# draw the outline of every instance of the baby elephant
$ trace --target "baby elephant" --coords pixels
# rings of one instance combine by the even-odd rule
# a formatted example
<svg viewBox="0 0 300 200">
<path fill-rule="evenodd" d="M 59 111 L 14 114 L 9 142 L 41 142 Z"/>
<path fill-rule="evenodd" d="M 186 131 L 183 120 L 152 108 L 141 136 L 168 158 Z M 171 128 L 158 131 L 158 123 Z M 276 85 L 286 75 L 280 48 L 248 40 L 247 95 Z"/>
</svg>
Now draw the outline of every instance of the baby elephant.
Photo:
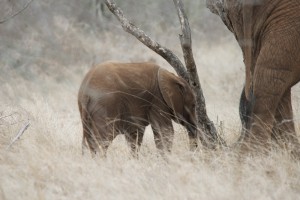
<svg viewBox="0 0 300 200">
<path fill-rule="evenodd" d="M 81 85 L 78 96 L 78 102 L 83 128 L 83 133 L 82 148 L 86 147 L 86 141 L 91 152 L 96 154 L 98 152 L 105 156 L 107 149 L 115 137 L 120 133 L 124 134 L 133 154 L 136 155 L 142 142 L 145 127 L 150 124 L 152 128 L 157 149 L 164 151 L 171 151 L 174 132 L 171 120 L 181 124 L 187 128 L 190 141 L 190 147 L 193 151 L 197 146 L 197 132 L 195 106 L 195 95 L 185 80 L 152 63 L 121 63 L 108 62 L 99 65 L 91 69 L 85 77 Z"/>
</svg>

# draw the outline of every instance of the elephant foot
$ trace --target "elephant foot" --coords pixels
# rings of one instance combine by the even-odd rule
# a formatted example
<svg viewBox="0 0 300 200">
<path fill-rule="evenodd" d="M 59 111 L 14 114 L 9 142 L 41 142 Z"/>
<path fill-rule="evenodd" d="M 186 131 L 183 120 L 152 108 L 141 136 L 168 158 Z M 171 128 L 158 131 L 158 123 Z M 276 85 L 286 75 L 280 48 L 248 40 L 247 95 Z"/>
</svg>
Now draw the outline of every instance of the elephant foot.
<svg viewBox="0 0 300 200">
<path fill-rule="evenodd" d="M 291 155 L 292 159 L 299 161 L 300 159 L 300 150 L 299 149 L 295 149 L 291 151 Z"/>
<path fill-rule="evenodd" d="M 289 153 L 292 159 L 296 160 L 300 160 L 300 144 L 297 142 L 293 142 L 295 143 L 289 143 L 287 144 L 285 149 L 283 150 L 287 150 Z"/>
<path fill-rule="evenodd" d="M 300 144 L 295 142 L 291 143 L 287 143 L 278 145 L 278 143 L 275 144 L 275 143 L 270 140 L 266 142 L 256 142 L 244 140 L 239 142 L 234 146 L 234 150 L 236 150 L 239 155 L 244 156 L 265 156 L 269 155 L 272 151 L 272 149 L 275 150 L 275 149 L 280 150 L 284 153 L 285 152 L 286 152 L 290 155 L 292 159 L 296 160 L 300 160 Z"/>
<path fill-rule="evenodd" d="M 271 151 L 272 148 L 271 141 L 266 138 L 259 138 L 249 137 L 250 136 L 246 137 L 242 140 L 238 141 L 238 142 L 235 147 L 235 148 L 240 155 L 248 155 L 255 156 L 264 155 L 268 155 Z"/>
<path fill-rule="evenodd" d="M 278 149 L 282 150 L 284 152 L 288 152 L 293 159 L 300 160 L 300 144 L 295 132 L 290 133 L 286 132 L 282 132 L 281 134 L 273 134 L 273 146 Z"/>
<path fill-rule="evenodd" d="M 140 147 L 131 147 L 130 156 L 135 159 L 139 159 L 139 157 Z"/>
<path fill-rule="evenodd" d="M 198 146 L 198 142 L 196 138 L 190 138 L 189 141 L 189 145 L 190 151 L 196 151 Z"/>
</svg>

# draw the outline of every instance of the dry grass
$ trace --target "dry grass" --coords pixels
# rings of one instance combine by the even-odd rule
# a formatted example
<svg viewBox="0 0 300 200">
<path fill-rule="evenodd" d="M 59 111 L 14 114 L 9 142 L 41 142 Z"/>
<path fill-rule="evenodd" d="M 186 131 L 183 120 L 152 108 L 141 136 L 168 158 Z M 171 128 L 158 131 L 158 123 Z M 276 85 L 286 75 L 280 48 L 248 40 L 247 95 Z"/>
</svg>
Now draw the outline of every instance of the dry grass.
<svg viewBox="0 0 300 200">
<path fill-rule="evenodd" d="M 82 129 L 76 99 L 79 85 L 84 75 L 92 64 L 107 60 L 144 61 L 151 60 L 166 67 L 166 62 L 128 36 L 117 26 L 110 26 L 111 30 L 99 33 L 84 26 L 74 23 L 71 18 L 56 14 L 48 23 L 44 28 L 39 21 L 28 28 L 20 35 L 8 25 L 0 31 L 7 42 L 0 40 L 3 45 L 0 50 L 0 199 L 176 199 L 297 199 L 300 194 L 300 163 L 291 159 L 286 151 L 273 151 L 267 156 L 246 156 L 242 159 L 230 149 L 210 152 L 201 150 L 196 153 L 189 152 L 187 136 L 182 127 L 176 125 L 176 132 L 172 154 L 168 156 L 168 162 L 161 158 L 156 151 L 151 130 L 147 128 L 139 159 L 132 159 L 123 136 L 117 137 L 110 148 L 106 159 L 92 159 L 89 155 L 81 156 L 81 143 Z M 199 70 L 199 74 L 206 99 L 208 112 L 211 119 L 219 125 L 227 141 L 234 142 L 239 133 L 238 104 L 244 73 L 241 53 L 233 37 L 222 24 L 221 39 L 222 43 L 216 43 L 212 40 L 202 41 L 194 40 L 194 52 Z M 180 54 L 180 49 L 174 27 L 158 30 L 157 39 Z M 299 85 L 293 89 L 293 99 L 295 114 L 295 121 L 299 126 L 300 100 Z M 30 121 L 30 126 L 21 137 L 7 151 L 7 146 L 27 121 Z M 200 32 L 196 37 L 204 38 L 210 33 Z M 39 9 L 47 12 L 52 13 L 51 9 Z M 42 1 L 44 6 L 48 6 L 47 1 Z M 31 15 L 27 13 L 28 19 L 33 20 Z"/>
<path fill-rule="evenodd" d="M 272 152 L 267 156 L 246 157 L 242 160 L 231 150 L 208 152 L 201 150 L 195 154 L 188 151 L 188 141 L 185 131 L 180 127 L 176 125 L 176 135 L 172 152 L 167 163 L 156 151 L 151 130 L 147 129 L 139 160 L 131 158 L 125 140 L 122 136 L 118 136 L 110 148 L 106 159 L 92 159 L 89 155 L 81 156 L 81 132 L 82 128 L 76 103 L 77 90 L 86 67 L 80 67 L 78 75 L 73 75 L 71 84 L 57 83 L 51 78 L 41 77 L 46 81 L 45 85 L 50 88 L 45 95 L 41 86 L 37 86 L 31 81 L 20 80 L 20 84 L 8 84 L 3 87 L 1 94 L 12 102 L 4 101 L 1 107 L 0 132 L 0 199 L 149 199 L 296 199 L 300 194 L 300 173 L 299 162 L 291 160 L 286 152 Z M 233 90 L 235 84 L 227 74 L 218 81 L 211 80 L 204 77 L 204 91 L 206 91 L 209 113 L 214 121 L 223 121 L 222 129 L 228 141 L 234 141 L 238 135 L 240 127 L 237 114 L 237 104 L 238 92 L 232 96 L 233 91 L 228 93 L 217 88 L 219 84 L 228 91 Z M 6 150 L 9 143 L 28 120 L 32 123 L 19 140 L 13 144 L 11 148 Z M 210 51 L 208 51 L 206 59 L 202 58 L 201 66 L 209 65 Z M 211 70 L 206 68 L 202 73 L 213 76 Z M 5 74 L 13 76 L 11 71 L 7 69 Z M 223 56 L 228 58 L 225 51 L 220 50 Z M 24 88 L 30 88 L 35 91 L 28 95 L 29 89 Z M 228 86 L 220 84 L 228 81 Z M 66 77 L 68 73 L 62 70 Z M 232 79 L 236 79 L 233 72 Z M 18 100 L 15 104 L 13 98 Z M 18 94 L 23 98 L 18 99 Z"/>
<path fill-rule="evenodd" d="M 229 150 L 212 152 L 201 151 L 196 153 L 189 153 L 186 134 L 178 127 L 172 154 L 168 158 L 168 162 L 161 158 L 155 149 L 151 131 L 147 130 L 145 140 L 142 147 L 139 160 L 130 157 L 129 149 L 123 137 L 119 135 L 110 148 L 106 159 L 93 159 L 88 155 L 82 157 L 80 148 L 81 138 L 81 127 L 77 110 L 71 108 L 76 106 L 72 103 L 65 112 L 56 112 L 43 98 L 37 97 L 33 102 L 26 102 L 21 106 L 26 108 L 26 113 L 23 109 L 6 107 L 5 114 L 16 113 L 2 121 L 1 128 L 0 162 L 1 186 L 1 199 L 141 199 L 296 199 L 300 194 L 300 172 L 299 163 L 290 159 L 286 152 L 272 152 L 267 156 L 246 157 L 242 160 L 233 152 Z M 12 138 L 27 118 L 31 120 L 31 125 L 21 138 L 8 151 L 6 148 Z"/>
</svg>

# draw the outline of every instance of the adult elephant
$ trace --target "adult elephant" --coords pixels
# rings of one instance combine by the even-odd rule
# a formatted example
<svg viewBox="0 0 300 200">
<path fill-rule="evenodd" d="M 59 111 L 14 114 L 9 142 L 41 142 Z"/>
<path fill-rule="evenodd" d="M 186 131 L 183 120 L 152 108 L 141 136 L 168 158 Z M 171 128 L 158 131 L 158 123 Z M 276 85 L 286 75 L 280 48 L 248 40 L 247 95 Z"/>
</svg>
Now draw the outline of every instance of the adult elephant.
<svg viewBox="0 0 300 200">
<path fill-rule="evenodd" d="M 124 133 L 127 141 L 131 147 L 131 151 L 135 155 L 141 145 L 145 128 L 150 123 L 154 134 L 156 147 L 160 150 L 171 151 L 173 135 L 174 134 L 171 120 L 174 120 L 187 128 L 190 140 L 190 148 L 195 149 L 197 145 L 196 137 L 197 133 L 195 103 L 195 97 L 187 82 L 183 79 L 152 63 L 119 63 L 108 62 L 99 65 L 93 68 L 88 72 L 83 81 L 79 90 L 78 101 L 83 127 L 83 149 L 86 141 L 92 153 L 96 153 L 100 150 L 105 155 L 107 148 L 115 137 L 120 133 Z"/>
<path fill-rule="evenodd" d="M 270 147 L 271 138 L 275 138 L 281 145 L 290 147 L 295 150 L 300 147 L 296 134 L 293 119 L 291 100 L 291 87 L 295 85 L 300 79 L 300 0 L 207 0 L 207 6 L 211 11 L 219 16 L 228 28 L 235 36 L 243 52 L 245 67 L 246 65 L 246 77 L 244 89 L 241 96 L 240 107 L 240 114 L 244 129 L 243 137 L 245 142 L 243 146 L 247 149 L 255 145 L 259 145 L 265 147 Z"/>
</svg>

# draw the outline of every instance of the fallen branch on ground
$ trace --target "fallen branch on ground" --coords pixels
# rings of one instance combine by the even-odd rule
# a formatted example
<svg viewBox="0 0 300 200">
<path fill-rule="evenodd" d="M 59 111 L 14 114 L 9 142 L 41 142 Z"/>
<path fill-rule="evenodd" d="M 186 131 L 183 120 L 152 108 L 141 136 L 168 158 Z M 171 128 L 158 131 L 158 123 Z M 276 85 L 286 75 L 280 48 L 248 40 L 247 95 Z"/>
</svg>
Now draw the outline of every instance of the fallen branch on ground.
<svg viewBox="0 0 300 200">
<path fill-rule="evenodd" d="M 15 138 L 13 139 L 6 149 L 7 150 L 20 138 L 30 125 L 30 124 L 29 120 L 19 131 Z"/>
</svg>

